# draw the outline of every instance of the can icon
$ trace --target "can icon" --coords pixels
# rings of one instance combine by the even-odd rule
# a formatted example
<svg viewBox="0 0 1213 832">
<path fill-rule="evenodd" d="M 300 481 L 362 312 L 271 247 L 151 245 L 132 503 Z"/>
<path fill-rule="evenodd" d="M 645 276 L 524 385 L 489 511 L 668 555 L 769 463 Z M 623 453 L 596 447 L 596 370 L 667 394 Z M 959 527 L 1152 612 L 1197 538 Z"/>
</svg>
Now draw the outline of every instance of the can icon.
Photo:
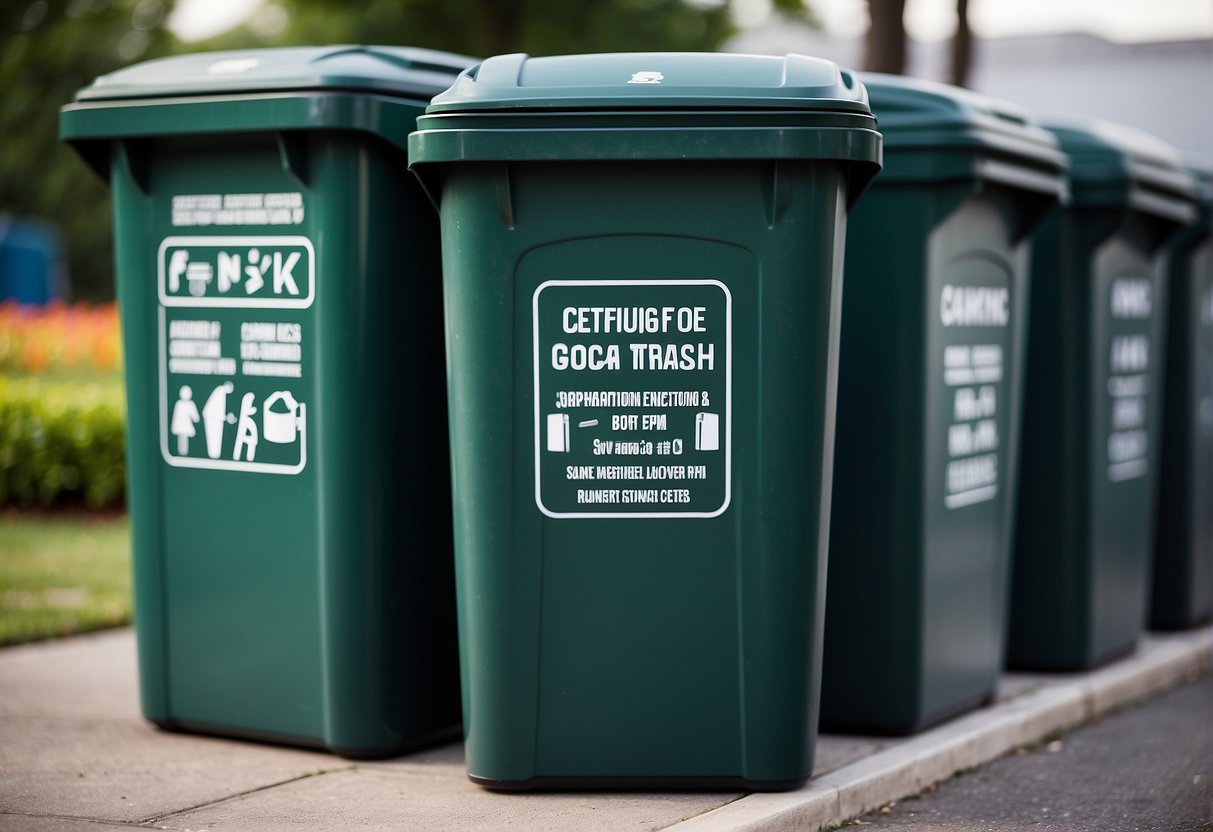
<svg viewBox="0 0 1213 832">
<path fill-rule="evenodd" d="M 557 413 L 547 415 L 547 428 L 546 447 L 549 452 L 570 452 L 569 429 L 569 415 Z"/>
<path fill-rule="evenodd" d="M 295 399 L 290 391 L 277 391 L 267 398 L 263 407 L 263 438 L 268 442 L 279 444 L 290 444 L 295 442 L 297 437 L 297 428 L 301 428 L 305 411 L 304 406 Z M 275 410 L 274 406 L 281 403 L 286 407 L 285 411 Z"/>
<path fill-rule="evenodd" d="M 695 449 L 702 451 L 715 451 L 720 449 L 719 440 L 719 415 L 714 413 L 701 412 L 696 415 L 696 426 Z"/>
</svg>

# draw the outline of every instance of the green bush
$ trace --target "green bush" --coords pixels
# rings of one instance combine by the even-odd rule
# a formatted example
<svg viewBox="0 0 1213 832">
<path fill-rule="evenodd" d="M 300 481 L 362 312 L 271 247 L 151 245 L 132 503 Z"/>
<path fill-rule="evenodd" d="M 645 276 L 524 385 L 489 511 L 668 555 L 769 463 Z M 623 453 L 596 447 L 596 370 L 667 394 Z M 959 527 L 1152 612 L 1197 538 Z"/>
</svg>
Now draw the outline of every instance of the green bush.
<svg viewBox="0 0 1213 832">
<path fill-rule="evenodd" d="M 120 378 L 74 383 L 41 378 L 12 379 L 0 376 L 0 504 L 55 506 L 81 502 L 90 508 L 117 506 L 124 501 L 124 435 L 125 407 Z"/>
</svg>

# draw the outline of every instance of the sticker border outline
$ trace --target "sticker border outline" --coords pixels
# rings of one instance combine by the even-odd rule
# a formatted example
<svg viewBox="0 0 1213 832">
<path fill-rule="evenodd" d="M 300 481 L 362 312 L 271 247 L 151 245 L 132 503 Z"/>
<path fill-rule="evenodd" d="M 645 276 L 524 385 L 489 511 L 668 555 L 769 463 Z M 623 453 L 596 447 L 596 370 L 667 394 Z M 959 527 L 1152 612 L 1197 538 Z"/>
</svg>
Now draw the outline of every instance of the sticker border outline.
<svg viewBox="0 0 1213 832">
<path fill-rule="evenodd" d="M 545 516 L 555 519 L 708 519 L 721 516 L 731 505 L 732 417 L 732 295 L 726 284 L 714 278 L 695 278 L 691 279 L 553 279 L 545 281 L 536 288 L 532 296 L 532 319 L 534 434 L 535 465 L 534 470 L 534 494 L 536 506 Z M 540 397 L 539 390 L 539 297 L 543 289 L 554 286 L 717 286 L 724 293 L 726 322 L 725 400 L 725 489 L 721 507 L 710 512 L 696 511 L 674 512 L 556 512 L 547 508 L 542 502 L 540 473 L 541 461 Z"/>
<path fill-rule="evenodd" d="M 281 475 L 297 475 L 303 471 L 307 463 L 307 440 L 306 421 L 300 436 L 300 458 L 298 464 L 262 463 L 244 461 L 175 456 L 169 453 L 168 438 L 168 407 L 167 380 L 166 307 L 162 305 L 158 307 L 158 339 L 160 448 L 163 459 L 170 467 L 232 471 Z"/>
<path fill-rule="evenodd" d="M 314 303 L 316 289 L 316 258 L 314 246 L 308 237 L 300 235 L 254 235 L 250 236 L 169 236 L 162 240 L 157 251 L 157 292 L 162 307 L 266 308 L 306 309 Z M 220 297 L 203 298 L 172 296 L 166 294 L 166 272 L 165 253 L 168 246 L 185 247 L 245 247 L 254 246 L 297 246 L 305 248 L 309 255 L 308 273 L 309 291 L 306 297 L 296 299 Z"/>
</svg>

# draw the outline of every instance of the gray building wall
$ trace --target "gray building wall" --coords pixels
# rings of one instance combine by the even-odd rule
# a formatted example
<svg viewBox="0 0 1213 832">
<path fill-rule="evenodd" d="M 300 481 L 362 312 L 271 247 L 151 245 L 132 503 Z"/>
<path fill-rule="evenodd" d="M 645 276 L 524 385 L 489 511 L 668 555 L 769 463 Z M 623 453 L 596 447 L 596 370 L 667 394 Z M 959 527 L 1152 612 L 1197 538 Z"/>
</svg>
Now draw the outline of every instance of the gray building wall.
<svg viewBox="0 0 1213 832">
<path fill-rule="evenodd" d="M 1181 149 L 1213 155 L 1213 39 L 1117 44 L 1084 33 L 977 40 L 970 86 L 977 91 L 1014 101 L 1034 112 L 1076 114 L 1101 118 L 1145 129 Z M 770 24 L 741 33 L 725 47 L 730 51 L 775 54 L 797 52 L 829 58 L 845 66 L 857 67 L 862 59 L 862 41 L 836 39 L 795 24 Z M 911 43 L 908 74 L 939 80 L 947 79 L 948 43 Z"/>
</svg>

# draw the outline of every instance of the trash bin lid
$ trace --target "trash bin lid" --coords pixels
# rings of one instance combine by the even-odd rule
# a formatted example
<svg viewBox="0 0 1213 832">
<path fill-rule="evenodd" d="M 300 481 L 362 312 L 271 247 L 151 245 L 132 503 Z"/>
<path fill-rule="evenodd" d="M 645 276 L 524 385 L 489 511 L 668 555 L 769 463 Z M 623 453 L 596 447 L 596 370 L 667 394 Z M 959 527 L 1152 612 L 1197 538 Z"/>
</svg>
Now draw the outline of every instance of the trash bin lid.
<svg viewBox="0 0 1213 832">
<path fill-rule="evenodd" d="M 880 181 L 909 180 L 940 180 L 971 177 L 1000 180 L 1025 189 L 1065 196 L 1067 157 L 1060 150 L 1057 138 L 1039 125 L 1019 105 L 953 86 L 914 78 L 867 72 L 856 75 L 867 89 L 870 104 L 884 138 L 887 157 Z"/>
<path fill-rule="evenodd" d="M 474 58 L 419 48 L 384 46 L 342 45 L 319 47 L 295 47 L 186 54 L 148 61 L 101 76 L 77 93 L 78 102 L 204 95 L 208 96 L 307 90 L 350 90 L 429 98 L 448 87 L 455 75 L 475 62 Z"/>
<path fill-rule="evenodd" d="M 474 63 L 474 58 L 422 49 L 354 45 L 248 50 L 181 55 L 145 62 L 105 75 L 78 92 L 75 102 L 61 109 L 60 139 L 70 143 L 90 166 L 104 178 L 109 176 L 110 143 L 116 140 L 206 134 L 235 134 L 251 132 L 332 129 L 373 133 L 404 150 L 418 112 L 433 95 L 447 87 L 460 70 Z M 376 106 L 365 103 L 373 95 Z"/>
<path fill-rule="evenodd" d="M 1144 131 L 1124 125 L 1093 119 L 1070 116 L 1043 116 L 1039 122 L 1056 135 L 1062 149 L 1070 158 L 1071 185 L 1075 204 L 1128 204 L 1140 210 L 1183 223 L 1192 221 L 1195 183 L 1184 167 L 1182 157 L 1174 147 Z"/>
<path fill-rule="evenodd" d="M 1195 154 L 1185 154 L 1183 160 L 1186 170 L 1194 178 L 1196 189 L 1196 197 L 1203 211 L 1208 212 L 1213 206 L 1213 159 Z"/>
<path fill-rule="evenodd" d="M 427 113 L 445 113 L 478 110 L 547 110 L 675 107 L 720 108 L 787 108 L 871 113 L 863 87 L 831 61 L 800 55 L 782 57 L 720 53 L 668 53 L 651 52 L 578 55 L 533 58 L 523 53 L 495 56 L 462 73 L 449 90 L 433 99 Z"/>
<path fill-rule="evenodd" d="M 818 159 L 844 163 L 848 183 L 848 200 L 852 203 L 880 168 L 881 143 L 862 83 L 830 61 L 801 55 L 781 57 L 718 53 L 661 53 L 647 52 L 531 58 L 524 54 L 499 55 L 461 73 L 451 88 L 434 99 L 409 138 L 409 166 L 461 162 Z"/>
</svg>

